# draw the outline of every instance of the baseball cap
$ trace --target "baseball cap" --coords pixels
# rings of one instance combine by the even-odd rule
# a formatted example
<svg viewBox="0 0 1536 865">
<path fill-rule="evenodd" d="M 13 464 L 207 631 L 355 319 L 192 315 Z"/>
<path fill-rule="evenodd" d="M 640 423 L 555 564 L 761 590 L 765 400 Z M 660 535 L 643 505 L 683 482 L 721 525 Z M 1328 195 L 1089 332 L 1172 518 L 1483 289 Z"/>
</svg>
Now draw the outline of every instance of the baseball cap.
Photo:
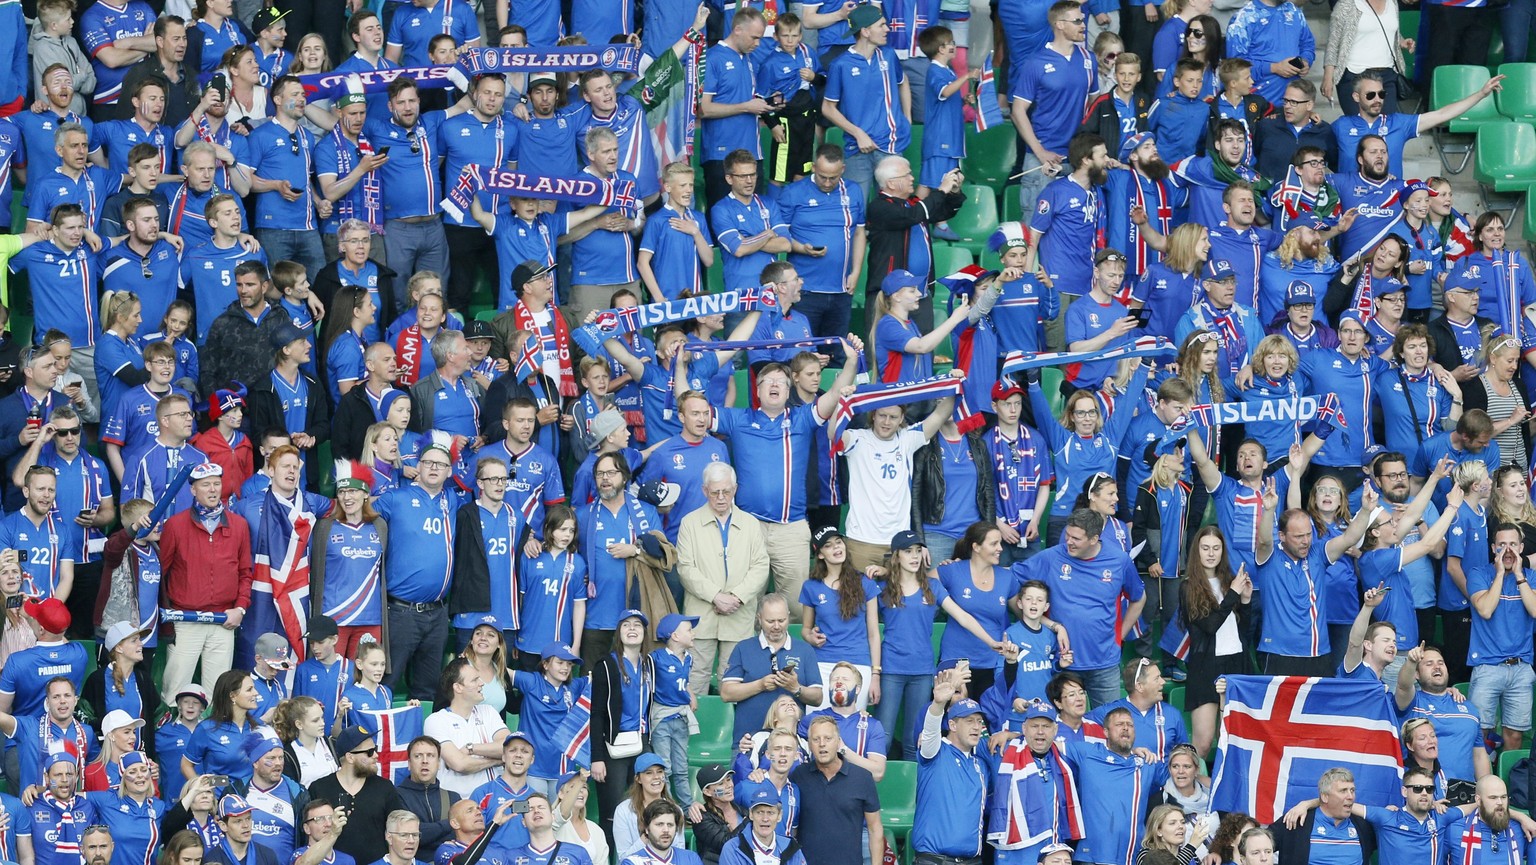
<svg viewBox="0 0 1536 865">
<path fill-rule="evenodd" d="M 760 805 L 772 806 L 777 807 L 781 805 L 781 801 L 776 791 L 768 783 L 757 783 L 742 797 L 746 803 L 749 811 Z"/>
<path fill-rule="evenodd" d="M 658 640 L 667 640 L 681 624 L 686 623 L 696 627 L 701 618 L 694 616 L 685 616 L 674 613 L 663 617 L 656 630 Z"/>
<path fill-rule="evenodd" d="M 1016 394 L 1022 395 L 1025 389 L 1010 377 L 1002 377 L 995 382 L 991 390 L 991 400 L 996 401 L 1003 401 Z"/>
<path fill-rule="evenodd" d="M 661 481 L 651 481 L 640 486 L 638 496 L 641 500 L 658 508 L 667 508 L 675 504 L 680 496 L 681 488 L 678 484 Z"/>
<path fill-rule="evenodd" d="M 1294 280 L 1287 286 L 1285 298 L 1285 307 L 1304 304 L 1315 304 L 1315 293 L 1311 284 L 1303 280 Z"/>
<path fill-rule="evenodd" d="M 637 757 L 633 768 L 634 774 L 638 774 L 653 767 L 659 766 L 666 770 L 666 762 L 658 755 L 651 752 L 646 752 Z"/>
<path fill-rule="evenodd" d="M 217 463 L 209 462 L 203 462 L 194 467 L 190 475 L 191 480 L 195 481 L 213 477 L 222 477 L 223 473 L 223 467 Z"/>
<path fill-rule="evenodd" d="M 620 429 L 626 427 L 626 422 L 621 412 L 616 409 L 609 408 L 601 411 L 593 417 L 589 424 L 589 431 L 594 440 L 600 442 Z"/>
<path fill-rule="evenodd" d="M 258 731 L 247 735 L 242 745 L 242 750 L 249 761 L 255 763 L 273 750 L 279 750 L 283 748 L 283 742 Z"/>
<path fill-rule="evenodd" d="M 909 271 L 897 268 L 889 273 L 882 279 L 880 288 L 883 294 L 890 296 L 906 288 L 916 288 L 922 296 L 926 296 L 925 281 Z"/>
<path fill-rule="evenodd" d="M 554 270 L 552 265 L 532 259 L 524 261 L 517 265 L 513 272 L 511 280 L 512 288 L 515 295 L 521 296 L 523 290 L 527 283 Z"/>
<path fill-rule="evenodd" d="M 495 615 L 488 613 L 477 617 L 472 621 L 471 630 L 484 626 L 489 627 L 498 632 L 502 630 L 499 620 Z"/>
<path fill-rule="evenodd" d="M 54 765 L 61 763 L 67 763 L 78 766 L 78 761 L 75 756 L 63 750 L 49 753 L 44 762 L 44 773 Z"/>
<path fill-rule="evenodd" d="M 463 334 L 465 340 L 484 339 L 491 340 L 495 338 L 494 330 L 489 322 L 477 319 L 473 319 L 465 323 Z"/>
<path fill-rule="evenodd" d="M 357 749 L 360 744 L 374 737 L 370 733 L 360 726 L 352 725 L 344 729 L 337 735 L 335 752 L 338 758 Z"/>
<path fill-rule="evenodd" d="M 1121 146 L 1119 152 L 1119 160 L 1124 163 L 1128 163 L 1131 155 L 1143 144 L 1149 140 L 1154 140 L 1154 135 L 1150 132 L 1139 132 L 1130 136 Z"/>
<path fill-rule="evenodd" d="M 47 633 L 61 634 L 68 630 L 72 620 L 71 615 L 63 602 L 56 598 L 48 598 L 41 601 L 26 601 L 23 605 L 23 612 L 38 622 Z"/>
<path fill-rule="evenodd" d="M 638 618 L 645 627 L 649 627 L 649 621 L 648 617 L 642 610 L 632 608 L 621 611 L 617 621 L 621 624 L 626 620 L 633 618 Z"/>
<path fill-rule="evenodd" d="M 1445 281 L 1443 288 L 1445 292 L 1459 290 L 1463 291 L 1480 292 L 1480 287 L 1477 280 L 1467 275 L 1466 270 L 1452 271 Z"/>
<path fill-rule="evenodd" d="M 708 765 L 700 769 L 697 774 L 697 782 L 700 789 L 719 783 L 723 779 L 733 776 L 733 771 L 726 766 L 718 763 Z"/>
<path fill-rule="evenodd" d="M 1027 705 L 1024 715 L 1024 721 L 1040 718 L 1044 718 L 1053 722 L 1057 721 L 1057 711 L 1048 703 L 1041 700 L 1033 700 Z"/>
<path fill-rule="evenodd" d="M 896 534 L 891 541 L 891 552 L 898 552 L 916 546 L 927 546 L 916 532 L 911 530 L 904 530 Z"/>
<path fill-rule="evenodd" d="M 270 346 L 275 350 L 280 350 L 294 342 L 306 339 L 305 333 L 292 323 L 283 323 L 276 328 L 269 339 Z"/>
<path fill-rule="evenodd" d="M 126 621 L 121 621 L 113 624 L 108 630 L 103 643 L 105 650 L 109 653 L 121 642 L 136 634 L 142 637 L 150 633 L 149 629 L 140 628 Z"/>
<path fill-rule="evenodd" d="M 145 722 L 142 718 L 134 718 L 122 709 L 114 709 L 106 714 L 101 723 L 101 730 L 104 735 L 109 735 L 118 730 L 128 728 L 138 728 L 144 726 Z"/>
<path fill-rule="evenodd" d="M 978 714 L 982 714 L 982 709 L 980 705 L 977 701 L 970 699 L 966 699 L 957 702 L 949 708 L 946 714 L 946 720 L 953 720 Z"/>
<path fill-rule="evenodd" d="M 220 799 L 218 807 L 218 818 L 227 818 L 252 812 L 253 808 L 244 797 L 234 794 L 228 794 Z"/>
<path fill-rule="evenodd" d="M 1048 856 L 1061 852 L 1073 853 L 1072 849 L 1069 845 L 1061 843 L 1053 843 L 1045 846 L 1039 852 L 1037 861 L 1044 861 Z"/>
<path fill-rule="evenodd" d="M 1231 264 L 1226 260 L 1213 260 L 1208 266 L 1205 278 L 1209 280 L 1213 280 L 1217 281 L 1230 279 L 1235 280 L 1237 275 Z"/>
<path fill-rule="evenodd" d="M 814 550 L 820 551 L 824 545 L 835 539 L 845 537 L 836 526 L 825 526 L 818 529 L 812 536 L 812 545 Z"/>
<path fill-rule="evenodd" d="M 859 31 L 880 21 L 884 16 L 880 8 L 872 4 L 864 4 L 856 7 L 849 15 L 847 21 L 851 32 L 856 38 Z"/>
<path fill-rule="evenodd" d="M 259 10 L 252 19 L 252 32 L 259 33 L 282 20 L 288 12 L 274 7 L 267 7 Z"/>
<path fill-rule="evenodd" d="M 191 696 L 197 698 L 206 706 L 210 703 L 210 699 L 206 689 L 199 685 L 190 683 L 178 691 L 175 697 L 177 703 L 182 697 Z"/>
<path fill-rule="evenodd" d="M 1127 262 L 1128 258 L 1125 254 L 1116 249 L 1110 248 L 1104 248 L 1095 253 L 1093 261 L 1096 266 L 1107 261 L 1114 261 Z"/>
<path fill-rule="evenodd" d="M 332 637 L 338 636 L 339 632 L 338 626 L 334 619 L 325 615 L 316 615 L 309 619 L 306 635 L 306 639 L 312 642 L 319 642 Z"/>
<path fill-rule="evenodd" d="M 516 741 L 521 741 L 527 744 L 531 748 L 536 749 L 534 741 L 526 732 L 520 730 L 511 732 L 503 742 L 503 752 L 510 746 L 510 744 Z"/>
<path fill-rule="evenodd" d="M 286 670 L 293 666 L 291 649 L 286 637 L 276 633 L 269 632 L 260 636 L 255 643 L 254 653 L 275 669 Z"/>
<path fill-rule="evenodd" d="M 541 85 L 547 85 L 551 87 L 557 87 L 558 85 L 556 76 L 552 73 L 545 72 L 531 74 L 528 79 L 528 90 L 530 91 L 535 87 Z"/>
<path fill-rule="evenodd" d="M 558 642 L 547 644 L 540 653 L 543 660 L 554 659 L 559 659 L 574 663 L 580 663 L 581 659 L 567 646 Z"/>
</svg>

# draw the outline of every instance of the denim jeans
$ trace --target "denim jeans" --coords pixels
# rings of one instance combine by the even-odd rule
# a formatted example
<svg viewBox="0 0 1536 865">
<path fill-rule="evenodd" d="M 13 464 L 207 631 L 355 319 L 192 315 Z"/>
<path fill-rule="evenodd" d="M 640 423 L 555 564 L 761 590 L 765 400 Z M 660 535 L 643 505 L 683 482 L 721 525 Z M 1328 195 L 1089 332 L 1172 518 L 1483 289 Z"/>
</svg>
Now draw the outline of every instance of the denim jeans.
<svg viewBox="0 0 1536 865">
<path fill-rule="evenodd" d="M 934 531 L 926 531 L 925 537 L 931 561 L 936 565 L 952 558 L 954 548 L 959 539 L 951 536 L 944 535 Z"/>
<path fill-rule="evenodd" d="M 1504 42 L 1504 62 L 1510 63 L 1526 62 L 1531 26 L 1536 14 L 1536 0 L 1510 0 L 1505 6 L 1498 11 L 1500 27 Z"/>
<path fill-rule="evenodd" d="M 325 265 L 324 250 L 318 231 L 305 231 L 262 228 L 257 227 L 253 233 L 265 251 L 269 263 L 285 260 L 294 261 L 305 268 L 311 282 Z"/>
<path fill-rule="evenodd" d="M 389 267 L 398 275 L 393 286 L 399 309 L 409 308 L 408 284 L 411 277 L 422 270 L 436 272 L 446 286 L 450 273 L 450 262 L 446 238 L 441 220 L 437 219 L 416 223 L 395 219 L 386 222 L 386 251 Z"/>
<path fill-rule="evenodd" d="M 652 731 L 651 750 L 665 761 L 676 801 L 686 810 L 692 803 L 689 775 L 688 755 L 689 727 L 686 714 L 677 714 L 657 723 Z"/>
<path fill-rule="evenodd" d="M 1471 693 L 1469 697 L 1481 718 L 1484 729 L 1494 729 L 1502 707 L 1502 727 L 1515 731 L 1525 732 L 1531 728 L 1532 697 L 1532 685 L 1536 678 L 1531 665 L 1526 663 L 1510 664 L 1482 664 L 1471 668 Z"/>
<path fill-rule="evenodd" d="M 902 745 L 901 759 L 916 761 L 918 754 L 918 733 L 922 716 L 932 699 L 933 677 L 929 675 L 905 675 L 886 673 L 881 675 L 881 700 L 875 705 L 873 714 L 893 741 L 899 739 Z M 905 726 L 898 731 L 899 716 L 905 711 Z"/>
<path fill-rule="evenodd" d="M 1091 706 L 1098 706 L 1113 702 L 1120 698 L 1121 680 L 1121 671 L 1117 665 L 1093 670 L 1073 669 L 1085 682 Z"/>
<path fill-rule="evenodd" d="M 799 302 L 795 304 L 794 309 L 804 315 L 811 333 L 817 336 L 844 336 L 848 331 L 851 313 L 852 296 L 842 291 L 807 290 L 803 293 Z M 830 358 L 830 365 L 834 368 L 841 368 L 845 359 L 841 346 L 832 346 L 825 349 Z M 842 288 L 829 286 L 825 288 Z"/>
<path fill-rule="evenodd" d="M 434 699 L 442 663 L 442 654 L 449 638 L 450 622 L 446 607 L 442 606 L 423 612 L 416 612 L 412 607 L 386 602 L 390 631 L 389 650 L 392 671 L 386 682 L 397 694 L 405 691 L 401 683 L 408 667 L 410 672 L 409 698 L 427 701 Z"/>
</svg>

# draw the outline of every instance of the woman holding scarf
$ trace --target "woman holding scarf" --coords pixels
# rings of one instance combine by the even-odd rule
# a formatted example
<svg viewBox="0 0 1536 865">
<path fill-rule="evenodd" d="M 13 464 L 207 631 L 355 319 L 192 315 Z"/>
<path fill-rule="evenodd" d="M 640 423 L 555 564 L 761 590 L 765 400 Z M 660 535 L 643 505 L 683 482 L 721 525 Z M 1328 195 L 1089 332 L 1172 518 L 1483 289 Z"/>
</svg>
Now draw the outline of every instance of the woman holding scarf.
<svg viewBox="0 0 1536 865">
<path fill-rule="evenodd" d="M 1536 303 L 1536 281 L 1533 277 L 1530 262 L 1523 253 L 1506 249 L 1506 224 L 1504 218 L 1493 211 L 1487 211 L 1478 218 L 1473 227 L 1473 251 L 1456 262 L 1451 272 L 1478 286 L 1480 299 L 1478 314 L 1489 318 L 1505 333 L 1520 339 L 1523 344 L 1527 337 L 1524 311 Z"/>
<path fill-rule="evenodd" d="M 1389 234 L 1381 240 L 1369 251 L 1345 265 L 1330 283 L 1324 301 L 1324 310 L 1331 321 L 1337 321 L 1339 316 L 1346 312 L 1355 312 L 1368 323 L 1380 313 L 1378 299 L 1384 295 L 1406 290 L 1405 267 L 1409 259 L 1408 244 L 1400 236 Z M 1404 307 L 1394 307 L 1397 321 L 1401 319 Z M 1379 327 L 1374 333 L 1368 328 L 1373 340 L 1381 331 Z"/>
<path fill-rule="evenodd" d="M 1397 363 L 1377 373 L 1374 394 L 1383 414 L 1385 443 L 1388 450 L 1414 455 L 1425 440 L 1452 426 L 1460 418 L 1464 407 L 1461 387 L 1448 371 L 1429 369 L 1434 350 L 1432 338 L 1424 324 L 1405 324 L 1398 329 L 1391 347 L 1391 355 Z"/>
</svg>

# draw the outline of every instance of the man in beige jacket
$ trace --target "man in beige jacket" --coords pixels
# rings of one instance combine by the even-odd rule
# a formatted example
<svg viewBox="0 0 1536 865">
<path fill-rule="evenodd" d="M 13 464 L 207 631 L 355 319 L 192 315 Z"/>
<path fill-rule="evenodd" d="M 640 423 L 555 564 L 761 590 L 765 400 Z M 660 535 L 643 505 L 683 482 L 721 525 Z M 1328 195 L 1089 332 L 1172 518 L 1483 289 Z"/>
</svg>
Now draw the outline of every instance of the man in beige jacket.
<svg viewBox="0 0 1536 865">
<path fill-rule="evenodd" d="M 738 479 L 731 464 L 724 462 L 709 463 L 701 475 L 706 504 L 685 516 L 679 524 L 676 547 L 678 574 L 684 589 L 684 614 L 701 619 L 694 629 L 693 663 L 688 690 L 697 695 L 707 695 L 717 661 L 723 665 L 738 642 L 753 635 L 758 604 L 770 575 L 769 557 L 762 529 L 757 519 L 734 505 Z"/>
</svg>

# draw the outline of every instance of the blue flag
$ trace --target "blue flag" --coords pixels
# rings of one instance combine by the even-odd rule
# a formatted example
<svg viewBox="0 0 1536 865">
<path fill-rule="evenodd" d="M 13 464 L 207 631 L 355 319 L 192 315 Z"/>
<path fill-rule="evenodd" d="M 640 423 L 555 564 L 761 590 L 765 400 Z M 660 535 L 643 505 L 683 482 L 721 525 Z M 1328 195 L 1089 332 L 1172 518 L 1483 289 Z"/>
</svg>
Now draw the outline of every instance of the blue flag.
<svg viewBox="0 0 1536 865">
<path fill-rule="evenodd" d="M 1216 766 L 1213 772 L 1211 806 L 1214 810 L 1248 813 L 1264 826 L 1276 821 L 1293 805 L 1317 795 L 1319 778 L 1326 770 L 1340 766 L 1353 772 L 1359 804 L 1382 807 L 1400 803 L 1403 756 L 1391 699 L 1379 681 L 1327 678 L 1228 676 Z"/>
<path fill-rule="evenodd" d="M 350 722 L 361 727 L 373 736 L 378 749 L 377 756 L 380 775 L 393 783 L 398 784 L 409 776 L 408 752 L 410 742 L 424 732 L 421 706 L 407 706 L 381 711 L 354 709 L 350 714 Z"/>
</svg>

